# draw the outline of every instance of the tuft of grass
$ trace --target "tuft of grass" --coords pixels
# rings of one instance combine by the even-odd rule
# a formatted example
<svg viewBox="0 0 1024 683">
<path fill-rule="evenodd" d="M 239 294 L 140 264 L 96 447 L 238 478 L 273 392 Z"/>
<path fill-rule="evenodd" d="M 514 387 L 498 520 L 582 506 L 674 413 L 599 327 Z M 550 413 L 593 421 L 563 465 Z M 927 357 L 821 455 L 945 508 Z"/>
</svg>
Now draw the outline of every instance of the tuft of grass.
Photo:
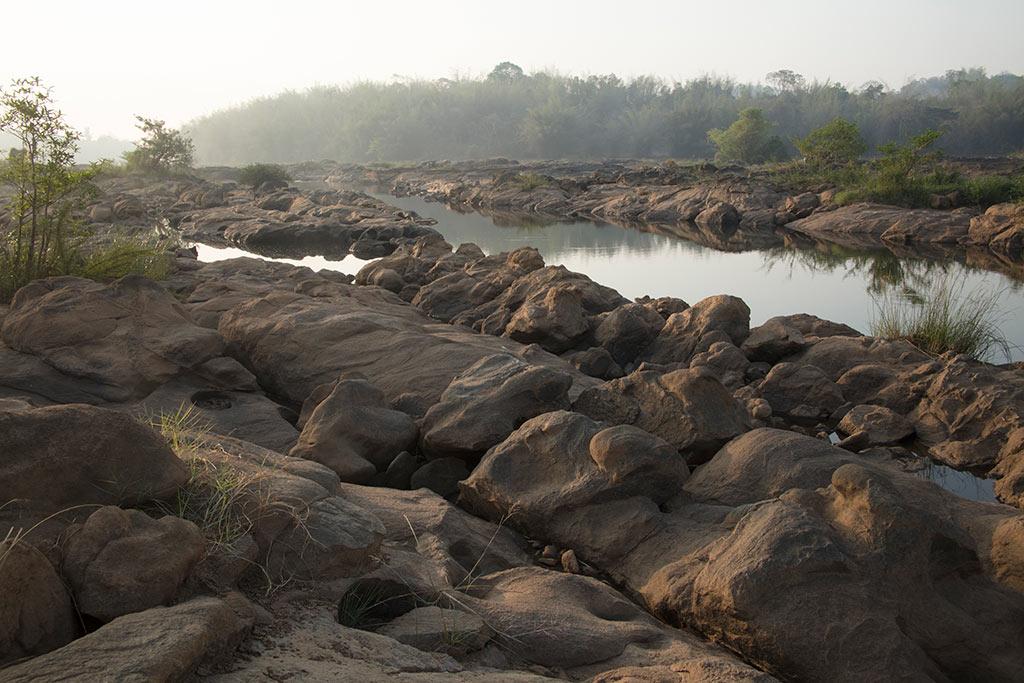
<svg viewBox="0 0 1024 683">
<path fill-rule="evenodd" d="M 179 458 L 186 461 L 196 457 L 200 449 L 204 446 L 211 427 L 194 404 L 183 401 L 175 411 L 163 411 L 154 415 L 150 415 L 145 421 L 165 438 L 172 449 Z"/>
<path fill-rule="evenodd" d="M 120 238 L 100 248 L 90 251 L 74 269 L 75 275 L 99 281 L 111 281 L 130 274 L 142 275 L 155 280 L 165 279 L 170 272 L 172 259 L 166 243 L 159 239 L 142 239 Z"/>
<path fill-rule="evenodd" d="M 517 174 L 512 182 L 523 191 L 528 191 L 551 185 L 551 180 L 547 177 L 541 174 L 530 172 Z"/>
<path fill-rule="evenodd" d="M 966 293 L 964 277 L 944 276 L 936 281 L 926 293 L 920 293 L 907 288 L 897 294 L 887 294 L 875 300 L 876 315 L 871 324 L 872 335 L 883 338 L 906 340 L 928 354 L 939 355 L 951 351 L 985 361 L 997 352 L 1009 360 L 1011 345 L 999 327 L 1003 317 L 999 305 L 1003 290 L 979 288 Z"/>
</svg>

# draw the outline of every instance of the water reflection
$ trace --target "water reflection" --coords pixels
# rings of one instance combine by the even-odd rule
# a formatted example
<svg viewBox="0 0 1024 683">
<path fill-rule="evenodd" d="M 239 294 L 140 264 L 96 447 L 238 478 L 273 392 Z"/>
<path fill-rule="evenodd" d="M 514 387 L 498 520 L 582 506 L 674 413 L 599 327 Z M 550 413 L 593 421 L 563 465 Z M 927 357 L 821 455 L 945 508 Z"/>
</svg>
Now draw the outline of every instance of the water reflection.
<svg viewBox="0 0 1024 683">
<path fill-rule="evenodd" d="M 1013 360 L 1024 360 L 1024 315 L 1024 295 L 1020 281 L 1005 274 L 973 267 L 970 254 L 963 264 L 915 246 L 902 254 L 886 249 L 854 249 L 791 235 L 771 237 L 772 245 L 743 251 L 723 251 L 680 236 L 664 234 L 664 226 L 646 226 L 646 230 L 536 216 L 527 221 L 508 215 L 487 216 L 476 213 L 460 213 L 418 197 L 394 197 L 378 193 L 377 198 L 438 221 L 435 226 L 453 246 L 465 242 L 476 242 L 486 253 L 496 253 L 528 245 L 538 248 L 548 263 L 565 265 L 617 290 L 627 297 L 672 295 L 693 302 L 710 295 L 726 293 L 742 297 L 752 309 L 752 324 L 759 324 L 772 316 L 796 313 L 812 313 L 867 332 L 877 312 L 873 298 L 894 289 L 924 291 L 939 277 L 963 278 L 966 292 L 980 288 L 1001 290 L 1003 330 L 1014 348 Z"/>
<path fill-rule="evenodd" d="M 212 262 L 241 257 L 251 257 L 255 255 L 264 260 L 308 267 L 315 271 L 323 269 L 341 272 L 349 274 L 354 274 L 369 261 L 349 255 L 339 259 L 334 259 L 319 255 L 294 258 L 274 258 L 260 255 L 234 247 L 217 247 L 199 243 L 192 244 L 197 250 L 198 260 L 202 262 Z"/>
<path fill-rule="evenodd" d="M 982 502 L 997 502 L 994 486 L 996 481 L 978 477 L 967 472 L 960 471 L 925 459 L 925 464 L 913 473 L 917 476 L 926 479 L 959 496 L 967 499 Z"/>
</svg>

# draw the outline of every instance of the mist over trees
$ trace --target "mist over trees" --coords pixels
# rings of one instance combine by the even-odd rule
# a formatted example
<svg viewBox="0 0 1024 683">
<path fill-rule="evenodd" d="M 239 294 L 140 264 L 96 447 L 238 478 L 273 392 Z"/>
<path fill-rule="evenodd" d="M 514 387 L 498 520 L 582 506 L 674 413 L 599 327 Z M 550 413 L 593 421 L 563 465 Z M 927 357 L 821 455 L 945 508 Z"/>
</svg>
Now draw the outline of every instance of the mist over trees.
<svg viewBox="0 0 1024 683">
<path fill-rule="evenodd" d="M 875 81 L 853 89 L 837 83 L 808 82 L 802 75 L 783 69 L 766 75 L 766 84 L 745 84 L 710 75 L 683 83 L 671 83 L 648 76 L 625 80 L 612 75 L 578 77 L 546 72 L 527 74 L 517 65 L 505 61 L 484 78 L 446 79 L 315 87 L 301 92 L 289 91 L 211 114 L 186 125 L 204 164 L 238 164 L 256 161 L 293 162 L 315 159 L 365 162 L 494 157 L 535 158 L 651 157 L 710 158 L 716 153 L 708 131 L 729 129 L 744 110 L 758 109 L 791 155 L 797 153 L 794 142 L 838 117 L 855 124 L 870 150 L 889 142 L 903 142 L 931 128 L 943 131 L 940 147 L 948 153 L 961 156 L 1006 154 L 1024 149 L 1024 77 L 1010 74 L 988 75 L 981 69 L 951 71 L 941 76 L 916 80 L 895 91 Z"/>
</svg>

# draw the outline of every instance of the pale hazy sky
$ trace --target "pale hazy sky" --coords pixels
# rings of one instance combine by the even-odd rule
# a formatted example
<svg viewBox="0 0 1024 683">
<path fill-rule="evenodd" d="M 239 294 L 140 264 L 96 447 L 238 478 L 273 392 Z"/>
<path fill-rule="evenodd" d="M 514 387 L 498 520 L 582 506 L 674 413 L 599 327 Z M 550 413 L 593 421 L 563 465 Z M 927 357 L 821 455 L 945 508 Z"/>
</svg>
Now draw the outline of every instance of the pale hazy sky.
<svg viewBox="0 0 1024 683">
<path fill-rule="evenodd" d="M 809 77 L 858 85 L 876 77 L 897 88 L 912 77 L 939 74 L 950 68 L 981 66 L 992 72 L 1024 73 L 1024 0 L 739 0 L 710 2 L 633 0 L 545 1 L 526 0 L 319 2 L 304 0 L 244 1 L 3 0 L 0 46 L 0 80 L 5 84 L 14 76 L 38 75 L 55 88 L 56 97 L 73 125 L 93 133 L 135 137 L 133 114 L 164 118 L 174 126 L 213 110 L 286 89 L 400 76 L 436 77 L 487 73 L 495 63 L 510 59 L 528 71 L 545 68 L 584 74 L 613 72 L 623 77 L 650 73 L 678 81 L 709 72 L 757 82 L 771 69 L 790 68 Z"/>
</svg>

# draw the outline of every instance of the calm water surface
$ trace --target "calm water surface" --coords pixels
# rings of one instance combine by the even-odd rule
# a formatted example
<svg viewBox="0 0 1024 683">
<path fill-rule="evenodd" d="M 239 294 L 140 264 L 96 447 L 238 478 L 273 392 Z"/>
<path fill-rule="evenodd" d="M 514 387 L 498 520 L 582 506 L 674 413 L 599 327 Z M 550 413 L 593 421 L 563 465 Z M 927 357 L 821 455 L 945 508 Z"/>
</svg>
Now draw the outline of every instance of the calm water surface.
<svg viewBox="0 0 1024 683">
<path fill-rule="evenodd" d="M 418 197 L 396 197 L 377 193 L 379 199 L 438 221 L 434 227 L 453 245 L 472 241 L 490 254 L 530 245 L 539 249 L 548 264 L 560 264 L 614 288 L 629 299 L 644 295 L 678 297 L 692 303 L 708 296 L 725 293 L 741 297 L 750 307 L 753 326 L 779 314 L 809 313 L 848 325 L 869 334 L 878 296 L 894 295 L 906 288 L 927 292 L 929 284 L 943 277 L 963 277 L 965 293 L 987 288 L 1001 291 L 1001 328 L 1014 346 L 1011 359 L 1024 361 L 1024 284 L 999 273 L 968 268 L 958 263 L 899 258 L 886 250 L 858 252 L 837 247 L 821 250 L 779 248 L 741 252 L 724 252 L 675 237 L 614 226 L 584 222 L 532 225 L 522 221 L 507 226 L 479 213 L 462 214 Z M 1002 356 L 989 359 L 996 363 L 1006 361 Z"/>
</svg>

